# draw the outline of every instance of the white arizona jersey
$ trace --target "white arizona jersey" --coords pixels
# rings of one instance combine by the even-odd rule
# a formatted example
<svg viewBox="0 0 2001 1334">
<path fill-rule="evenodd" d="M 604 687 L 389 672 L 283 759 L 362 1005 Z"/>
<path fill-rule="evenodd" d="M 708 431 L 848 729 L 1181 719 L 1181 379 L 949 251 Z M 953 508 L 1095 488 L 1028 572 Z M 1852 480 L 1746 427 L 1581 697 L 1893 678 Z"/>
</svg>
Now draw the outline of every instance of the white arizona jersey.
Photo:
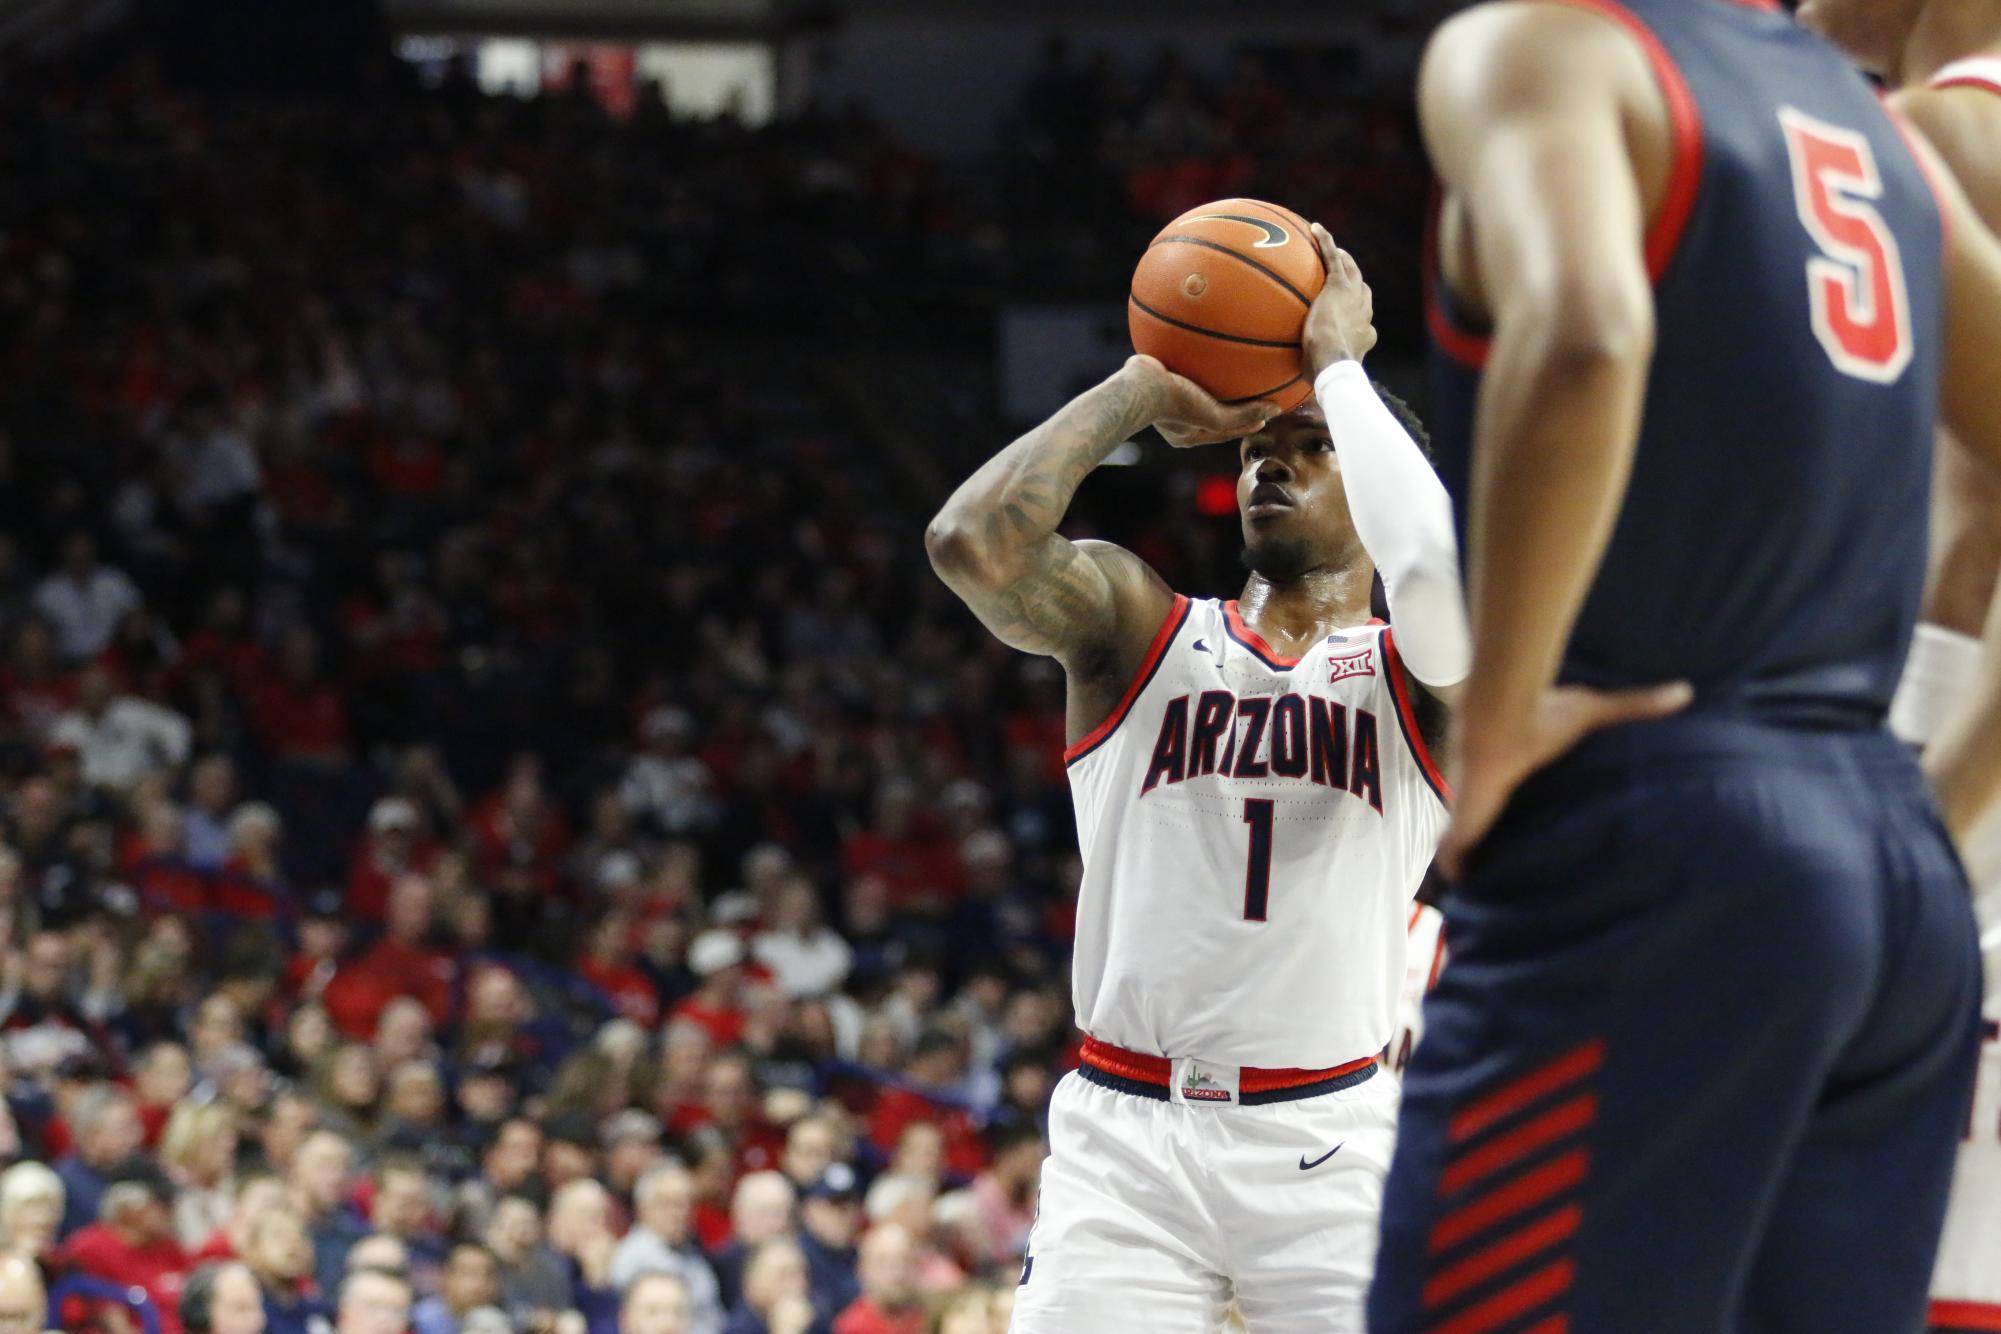
<svg viewBox="0 0 2001 1334">
<path fill-rule="evenodd" d="M 1436 907 L 1414 903 L 1409 913 L 1406 936 L 1406 967 L 1399 1002 L 1397 1025 L 1383 1058 L 1388 1071 L 1400 1076 L 1423 1033 L 1423 1006 L 1425 998 L 1436 983 L 1446 957 L 1443 915 Z"/>
<path fill-rule="evenodd" d="M 1947 1216 L 1933 1278 L 1930 1324 L 1938 1328 L 2001 1330 L 2001 812 L 1985 820 L 1966 848 L 1967 869 L 1975 887 L 1985 979 L 1982 1040 L 1973 1099 L 1958 1151 Z M 1932 625 L 1920 625 L 1891 714 L 1891 725 L 1902 739 L 1922 746 L 1970 689 L 1982 657 L 1981 644 L 1970 637 Z"/>
<path fill-rule="evenodd" d="M 1445 826 L 1444 786 L 1419 734 L 1390 628 L 1378 622 L 1332 633 L 1297 660 L 1283 657 L 1243 622 L 1235 602 L 1178 598 L 1113 714 L 1065 753 L 1084 863 L 1072 970 L 1076 1021 L 1093 1037 L 1137 1052 L 1249 1067 L 1322 1069 L 1378 1053 L 1390 1039 L 1404 968 L 1406 913 Z"/>
</svg>

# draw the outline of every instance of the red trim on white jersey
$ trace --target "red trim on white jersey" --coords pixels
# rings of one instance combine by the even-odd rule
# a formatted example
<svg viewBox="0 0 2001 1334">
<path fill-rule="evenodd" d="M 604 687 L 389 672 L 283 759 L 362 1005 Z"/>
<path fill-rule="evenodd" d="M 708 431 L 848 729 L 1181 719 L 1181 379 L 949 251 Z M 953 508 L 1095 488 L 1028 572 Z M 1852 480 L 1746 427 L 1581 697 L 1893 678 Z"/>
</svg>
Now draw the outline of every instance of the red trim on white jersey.
<svg viewBox="0 0 2001 1334">
<path fill-rule="evenodd" d="M 1191 601 L 1186 597 L 1177 593 L 1167 615 L 1152 641 L 1140 666 L 1114 710 L 1092 730 L 1063 751 L 1065 765 L 1073 763 L 1098 746 L 1115 731 L 1158 668 L 1168 646 L 1187 618 Z"/>
<path fill-rule="evenodd" d="M 1392 628 L 1385 627 L 1381 636 L 1387 681 L 1397 710 L 1400 728 L 1427 781 L 1443 802 L 1450 806 L 1453 791 L 1432 756 L 1421 732 L 1415 712 L 1411 686 L 1406 679 L 1407 673 L 1395 645 Z"/>
</svg>

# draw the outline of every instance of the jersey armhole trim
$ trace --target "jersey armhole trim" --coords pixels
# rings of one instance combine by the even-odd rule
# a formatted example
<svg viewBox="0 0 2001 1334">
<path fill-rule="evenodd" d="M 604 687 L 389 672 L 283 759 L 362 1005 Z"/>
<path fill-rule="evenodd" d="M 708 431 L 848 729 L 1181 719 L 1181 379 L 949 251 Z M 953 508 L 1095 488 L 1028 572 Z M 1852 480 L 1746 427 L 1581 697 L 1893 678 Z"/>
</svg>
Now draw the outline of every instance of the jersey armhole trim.
<svg viewBox="0 0 2001 1334">
<path fill-rule="evenodd" d="M 1929 1307 L 1928 1324 L 1935 1327 L 1947 1327 L 1966 1330 L 2001 1331 L 2001 1304 L 1966 1301 L 1947 1301 L 1933 1300 Z"/>
<path fill-rule="evenodd" d="M 1667 190 L 1658 215 L 1645 237 L 1645 253 L 1650 279 L 1657 284 L 1674 256 L 1693 213 L 1703 173 L 1704 157 L 1701 114 L 1684 74 L 1661 39 L 1646 22 L 1616 0 L 1558 0 L 1597 13 L 1622 25 L 1641 44 L 1670 114 L 1673 158 Z"/>
<path fill-rule="evenodd" d="M 1155 635 L 1138 670 L 1112 712 L 1086 735 L 1065 749 L 1063 757 L 1066 766 L 1075 763 L 1097 748 L 1115 731 L 1157 671 L 1168 647 L 1189 615 L 1191 603 L 1185 595 L 1176 594 L 1168 613 Z"/>
<path fill-rule="evenodd" d="M 1698 199 L 1705 160 L 1701 114 L 1685 76 L 1664 44 L 1646 23 L 1616 0 L 1555 0 L 1600 15 L 1624 27 L 1641 46 L 1669 111 L 1673 157 L 1668 185 L 1659 212 L 1644 238 L 1644 254 L 1650 282 L 1658 284 L 1679 248 Z M 1472 370 L 1483 370 L 1491 351 L 1491 337 L 1474 334 L 1455 323 L 1444 298 L 1442 267 L 1438 264 L 1437 235 L 1442 209 L 1441 194 L 1428 225 L 1423 266 L 1423 302 L 1428 330 L 1444 355 Z M 1752 8 L 1777 8 L 1763 0 L 1735 0 Z"/>
<path fill-rule="evenodd" d="M 1885 101 L 1882 105 L 1883 109 L 1914 161 L 1932 197 L 1939 220 L 1942 257 L 1950 257 L 1952 250 L 1951 216 L 1948 212 L 1946 187 L 1935 171 L 1921 136 L 1904 115 Z"/>
<path fill-rule="evenodd" d="M 1406 671 L 1395 645 L 1393 627 L 1385 627 L 1381 635 L 1385 674 L 1395 707 L 1399 728 L 1427 783 L 1443 803 L 1449 806 L 1452 800 L 1451 788 L 1430 753 L 1418 725 L 1410 686 L 1406 680 Z"/>
</svg>

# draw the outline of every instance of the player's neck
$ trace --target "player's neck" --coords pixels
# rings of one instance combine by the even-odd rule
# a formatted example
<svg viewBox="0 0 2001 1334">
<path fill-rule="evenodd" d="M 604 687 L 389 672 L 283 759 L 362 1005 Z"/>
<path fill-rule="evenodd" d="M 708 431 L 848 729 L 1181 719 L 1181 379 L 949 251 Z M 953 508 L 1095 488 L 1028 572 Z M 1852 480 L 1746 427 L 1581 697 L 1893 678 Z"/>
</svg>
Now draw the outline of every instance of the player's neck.
<svg viewBox="0 0 2001 1334">
<path fill-rule="evenodd" d="M 2001 0 L 1964 0 L 1950 4 L 1934 0 L 1923 11 L 1905 46 L 1897 83 L 1906 87 L 1921 86 L 1950 62 L 1970 56 L 2001 53 Z"/>
<path fill-rule="evenodd" d="M 1308 645 L 1335 628 L 1362 624 L 1371 619 L 1371 596 L 1374 568 L 1365 562 L 1357 566 L 1309 571 L 1294 579 L 1276 583 L 1257 573 L 1249 578 L 1239 598 L 1239 612 L 1246 623 L 1279 649 Z"/>
</svg>

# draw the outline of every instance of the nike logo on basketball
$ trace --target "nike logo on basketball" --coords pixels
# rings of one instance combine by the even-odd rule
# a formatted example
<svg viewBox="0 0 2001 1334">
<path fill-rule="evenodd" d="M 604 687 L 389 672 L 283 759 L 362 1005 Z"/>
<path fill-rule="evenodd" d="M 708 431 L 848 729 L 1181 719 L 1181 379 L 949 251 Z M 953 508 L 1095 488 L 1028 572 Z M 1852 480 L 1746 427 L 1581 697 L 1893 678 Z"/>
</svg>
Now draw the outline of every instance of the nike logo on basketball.
<svg viewBox="0 0 2001 1334">
<path fill-rule="evenodd" d="M 1290 235 L 1286 229 L 1268 220 L 1244 215 L 1222 214 L 1206 215 L 1223 220 L 1237 221 L 1260 229 L 1265 233 L 1264 238 L 1255 243 L 1253 248 L 1272 248 L 1284 245 L 1290 240 Z"/>
<path fill-rule="evenodd" d="M 1345 1143 L 1344 1142 L 1320 1157 L 1308 1162 L 1302 1153 L 1298 1168 L 1303 1171 L 1310 1170 L 1324 1163 L 1336 1154 Z"/>
</svg>

